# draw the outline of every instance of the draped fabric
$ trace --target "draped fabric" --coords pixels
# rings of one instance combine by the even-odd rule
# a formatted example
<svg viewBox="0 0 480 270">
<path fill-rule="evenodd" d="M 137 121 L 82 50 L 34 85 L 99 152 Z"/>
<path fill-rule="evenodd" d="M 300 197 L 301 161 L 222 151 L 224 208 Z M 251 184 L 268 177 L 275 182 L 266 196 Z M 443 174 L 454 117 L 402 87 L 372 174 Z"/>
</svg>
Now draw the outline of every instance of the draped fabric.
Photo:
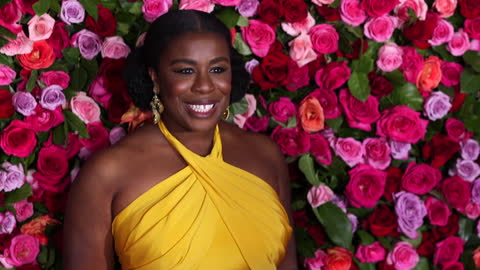
<svg viewBox="0 0 480 270">
<path fill-rule="evenodd" d="M 291 233 L 288 217 L 276 193 L 268 183 L 252 174 L 223 161 L 220 133 L 217 125 L 215 132 L 212 151 L 208 156 L 204 157 L 195 154 L 179 142 L 160 121 L 158 126 L 169 142 L 181 155 L 187 163 L 186 167 L 156 185 L 138 197 L 115 217 L 112 224 L 112 231 L 115 243 L 115 249 L 123 270 L 137 269 L 139 270 L 204 269 L 241 270 L 247 269 L 260 270 L 275 269 L 284 256 Z"/>
</svg>

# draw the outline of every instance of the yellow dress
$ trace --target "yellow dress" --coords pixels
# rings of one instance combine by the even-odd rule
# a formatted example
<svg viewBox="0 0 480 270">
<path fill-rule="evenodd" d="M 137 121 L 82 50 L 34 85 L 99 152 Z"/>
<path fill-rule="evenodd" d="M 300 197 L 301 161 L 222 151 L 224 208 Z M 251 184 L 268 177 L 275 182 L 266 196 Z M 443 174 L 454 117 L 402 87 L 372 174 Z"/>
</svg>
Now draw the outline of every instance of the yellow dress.
<svg viewBox="0 0 480 270">
<path fill-rule="evenodd" d="M 115 243 L 115 249 L 123 270 L 184 270 L 204 269 L 215 270 L 264 270 L 275 269 L 284 256 L 292 230 L 289 224 L 288 217 L 276 193 L 268 183 L 254 175 L 223 161 L 221 140 L 218 125 L 215 131 L 212 151 L 208 156 L 202 157 L 189 150 L 176 139 L 167 129 L 163 123 L 159 121 L 159 128 L 173 147 L 180 153 L 188 165 L 184 168 L 156 185 L 138 197 L 115 217 L 112 224 L 112 231 Z"/>
</svg>

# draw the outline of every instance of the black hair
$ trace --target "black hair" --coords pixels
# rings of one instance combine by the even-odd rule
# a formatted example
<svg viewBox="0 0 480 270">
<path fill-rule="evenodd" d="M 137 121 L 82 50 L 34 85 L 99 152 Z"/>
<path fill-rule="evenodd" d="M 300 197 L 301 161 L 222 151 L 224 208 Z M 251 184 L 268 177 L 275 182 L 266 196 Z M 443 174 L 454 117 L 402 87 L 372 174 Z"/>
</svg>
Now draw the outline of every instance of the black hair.
<svg viewBox="0 0 480 270">
<path fill-rule="evenodd" d="M 144 111 L 151 110 L 150 103 L 153 97 L 153 83 L 148 73 L 149 68 L 156 70 L 161 56 L 169 45 L 171 41 L 186 33 L 196 33 L 209 32 L 221 35 L 227 43 L 230 49 L 232 80 L 230 103 L 236 102 L 243 98 L 251 78 L 245 68 L 245 63 L 240 54 L 231 46 L 231 35 L 229 29 L 218 19 L 214 15 L 199 11 L 193 10 L 176 10 L 170 11 L 156 19 L 150 26 L 145 38 L 143 46 L 137 48 L 132 51 L 127 58 L 124 76 L 127 83 L 128 92 L 135 106 Z"/>
</svg>

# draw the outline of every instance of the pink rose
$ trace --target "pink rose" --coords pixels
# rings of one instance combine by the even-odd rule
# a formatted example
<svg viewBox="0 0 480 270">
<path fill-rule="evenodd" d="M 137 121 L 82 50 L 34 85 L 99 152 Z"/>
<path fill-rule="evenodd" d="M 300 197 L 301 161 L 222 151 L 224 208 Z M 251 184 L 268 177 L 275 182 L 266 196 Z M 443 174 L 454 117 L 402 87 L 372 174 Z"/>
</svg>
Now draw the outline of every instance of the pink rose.
<svg viewBox="0 0 480 270">
<path fill-rule="evenodd" d="M 467 131 L 463 122 L 457 119 L 451 117 L 446 120 L 445 127 L 448 136 L 452 139 L 457 142 L 462 142 L 467 140 L 474 135 L 472 133 L 468 131 Z"/>
<path fill-rule="evenodd" d="M 19 202 L 17 202 L 13 204 L 16 212 L 16 217 L 17 221 L 22 222 L 26 220 L 32 216 L 34 212 L 33 209 L 33 205 L 32 203 L 27 201 L 28 200 L 23 200 Z"/>
<path fill-rule="evenodd" d="M 310 81 L 309 72 L 309 67 L 306 65 L 299 67 L 296 62 L 292 61 L 289 63 L 288 70 L 288 74 L 286 79 L 284 83 L 285 88 L 288 90 L 293 92 L 303 87 L 308 85 Z"/>
<path fill-rule="evenodd" d="M 29 54 L 33 49 L 33 41 L 28 38 L 23 32 L 18 32 L 16 39 L 11 41 L 7 44 L 0 48 L 0 53 L 2 53 L 9 56 L 12 56 L 20 54 Z"/>
<path fill-rule="evenodd" d="M 322 89 L 318 88 L 318 89 L 313 90 L 309 95 L 316 97 L 319 101 L 323 109 L 325 119 L 334 119 L 340 116 L 341 112 L 336 93 L 331 89 Z"/>
<path fill-rule="evenodd" d="M 425 205 L 427 209 L 427 214 L 431 224 L 439 226 L 443 226 L 447 225 L 450 214 L 451 216 L 451 211 L 446 203 L 435 198 L 429 196 L 425 201 Z"/>
<path fill-rule="evenodd" d="M 41 16 L 40 17 L 36 15 L 28 22 L 29 28 L 28 26 L 29 32 L 29 39 L 33 41 L 43 40 L 47 39 L 51 36 L 55 22 L 55 20 L 47 13 L 46 13 Z"/>
<path fill-rule="evenodd" d="M 241 28 L 242 37 L 245 42 L 249 45 L 251 49 L 254 54 L 260 57 L 265 57 L 269 51 L 270 47 L 276 39 L 276 35 L 273 29 L 267 24 L 261 21 L 257 20 L 249 20 L 249 25 Z"/>
<path fill-rule="evenodd" d="M 305 266 L 307 270 L 322 270 L 322 268 L 325 264 L 324 262 L 327 255 L 323 250 L 319 249 L 315 252 L 315 257 L 313 258 L 305 258 L 304 262 L 304 266 Z"/>
<path fill-rule="evenodd" d="M 310 140 L 311 144 L 310 148 L 309 153 L 313 155 L 318 163 L 328 165 L 330 165 L 332 161 L 332 155 L 329 147 L 329 143 L 325 137 L 321 134 L 320 133 L 316 133 L 314 134 L 310 134 Z"/>
<path fill-rule="evenodd" d="M 224 6 L 236 6 L 240 4 L 241 0 L 213 0 L 211 1 L 215 4 L 218 4 Z"/>
<path fill-rule="evenodd" d="M 377 65 L 382 71 L 386 72 L 390 72 L 400 67 L 402 64 L 403 59 L 402 58 L 403 52 L 401 48 L 399 46 L 392 42 L 388 42 L 380 48 L 378 55 Z"/>
<path fill-rule="evenodd" d="M 144 5 L 143 3 L 142 9 L 143 15 L 146 21 L 150 23 L 154 21 L 157 18 L 164 14 L 169 10 L 173 3 L 173 1 L 171 0 L 144 0 Z"/>
<path fill-rule="evenodd" d="M 457 6 L 457 0 L 435 0 L 432 7 L 434 7 L 438 12 L 442 18 L 447 18 L 453 15 Z"/>
<path fill-rule="evenodd" d="M 428 41 L 431 45 L 436 46 L 438 46 L 448 42 L 451 40 L 454 34 L 454 29 L 453 25 L 449 22 L 443 19 L 439 20 L 435 28 L 434 29 L 432 38 Z"/>
<path fill-rule="evenodd" d="M 57 126 L 64 122 L 64 118 L 62 113 L 62 109 L 60 106 L 53 110 L 46 109 L 40 106 L 36 106 L 35 113 L 26 117 L 24 121 L 30 125 L 34 132 L 44 132 L 48 131 L 52 128 Z"/>
<path fill-rule="evenodd" d="M 35 262 L 38 255 L 40 251 L 39 244 L 39 240 L 32 236 L 25 234 L 20 234 L 15 236 L 11 241 L 10 247 L 4 251 L 7 258 L 8 263 L 14 266 L 20 266 L 31 263 Z"/>
<path fill-rule="evenodd" d="M 480 215 L 480 205 L 477 204 L 471 201 L 465 206 L 464 213 L 468 218 L 473 220 L 477 219 Z"/>
<path fill-rule="evenodd" d="M 469 39 L 468 34 L 463 31 L 463 29 L 459 29 L 458 32 L 454 33 L 451 40 L 448 43 L 446 47 L 447 49 L 452 55 L 457 56 L 462 56 L 470 47 L 470 43 Z"/>
<path fill-rule="evenodd" d="M 355 255 L 362 263 L 367 263 L 372 262 L 370 263 L 379 262 L 385 260 L 386 255 L 386 251 L 385 249 L 380 242 L 377 241 L 369 245 L 359 245 L 359 246 Z"/>
<path fill-rule="evenodd" d="M 241 128 L 243 128 L 245 123 L 247 119 L 253 115 L 255 111 L 257 106 L 257 102 L 255 96 L 250 94 L 245 94 L 245 98 L 247 102 L 247 110 L 245 113 L 241 114 L 235 114 L 233 120 L 236 125 Z"/>
<path fill-rule="evenodd" d="M 288 34 L 292 36 L 296 36 L 302 33 L 308 33 L 310 30 L 315 24 L 315 20 L 309 12 L 306 17 L 303 21 L 290 23 L 288 22 L 283 22 L 281 25 L 282 29 Z"/>
<path fill-rule="evenodd" d="M 22 30 L 22 25 L 18 24 L 22 17 L 22 13 L 21 9 L 17 6 L 17 1 L 10 1 L 0 7 L 0 14 L 2 14 L 2 16 L 0 16 L 0 26 L 6 28 L 13 33 L 16 34 L 20 33 Z"/>
<path fill-rule="evenodd" d="M 62 89 L 66 89 L 68 86 L 70 81 L 70 77 L 66 72 L 62 71 L 46 71 L 48 72 L 43 72 L 39 77 L 40 80 L 48 86 L 55 85 L 59 85 Z"/>
<path fill-rule="evenodd" d="M 367 18 L 365 11 L 361 8 L 361 4 L 359 0 L 343 0 L 342 2 L 341 0 L 340 11 L 340 17 L 342 21 L 351 26 L 355 27 L 361 25 Z"/>
<path fill-rule="evenodd" d="M 400 0 L 400 2 L 394 9 L 395 14 L 397 14 L 398 18 L 403 22 L 407 21 L 410 17 L 407 10 L 411 9 L 419 20 L 425 20 L 428 8 L 428 7 L 424 0 Z"/>
<path fill-rule="evenodd" d="M 390 155 L 391 151 L 389 146 L 387 142 L 384 138 L 368 138 L 363 141 L 362 145 L 365 161 L 365 162 L 370 165 L 375 169 L 384 170 L 390 165 L 391 159 Z"/>
<path fill-rule="evenodd" d="M 280 146 L 282 153 L 292 156 L 294 156 L 305 153 L 309 150 L 310 146 L 310 138 L 308 133 L 298 128 L 282 128 L 281 126 L 277 126 L 273 131 L 271 135 L 272 139 Z"/>
<path fill-rule="evenodd" d="M 345 193 L 351 205 L 358 208 L 363 207 L 369 208 L 374 207 L 384 192 L 386 181 L 387 173 L 383 171 L 375 169 L 369 165 L 361 164 L 349 171 L 350 178 L 348 184 L 347 184 Z"/>
<path fill-rule="evenodd" d="M 16 72 L 11 68 L 8 66 L 1 64 L 0 65 L 0 85 L 8 85 L 14 80 L 16 76 Z"/>
<path fill-rule="evenodd" d="M 380 114 L 378 110 L 379 103 L 377 98 L 373 96 L 369 96 L 366 101 L 361 101 L 352 96 L 349 89 L 345 88 L 345 89 L 340 90 L 339 100 L 347 119 L 349 126 L 353 128 L 356 128 L 367 131 L 371 131 L 371 124 L 375 122 L 380 118 Z"/>
<path fill-rule="evenodd" d="M 3 129 L 2 133 L 0 136 L 0 146 L 4 152 L 8 155 L 13 155 L 22 158 L 28 157 L 33 151 L 37 143 L 35 132 L 30 128 L 33 128 L 29 124 L 19 120 L 13 120 L 7 127 Z"/>
<path fill-rule="evenodd" d="M 107 108 L 112 95 L 104 86 L 104 80 L 103 76 L 97 76 L 93 81 L 90 87 L 88 94 L 97 102 L 102 106 L 105 108 Z"/>
<path fill-rule="evenodd" d="M 102 44 L 101 53 L 102 57 L 105 58 L 110 58 L 115 59 L 126 58 L 130 52 L 130 48 L 124 42 L 123 38 L 119 36 L 115 36 L 111 37 L 107 37 Z"/>
<path fill-rule="evenodd" d="M 309 191 L 307 195 L 307 199 L 312 208 L 316 208 L 323 204 L 328 202 L 333 199 L 334 195 L 333 191 L 327 186 L 325 184 L 321 184 L 318 186 L 313 186 Z"/>
<path fill-rule="evenodd" d="M 339 36 L 336 30 L 332 25 L 328 24 L 318 24 L 311 28 L 309 34 L 313 45 L 313 49 L 320 54 L 324 54 L 333 53 L 337 51 L 338 47 Z"/>
<path fill-rule="evenodd" d="M 404 105 L 399 105 L 383 111 L 381 116 L 377 123 L 377 135 L 387 137 L 399 142 L 416 143 L 425 137 L 426 129 L 429 121 L 420 118 L 420 113 Z"/>
<path fill-rule="evenodd" d="M 453 236 L 449 236 L 444 240 L 436 243 L 436 246 L 434 256 L 434 264 L 443 266 L 449 263 L 455 262 L 459 260 L 460 256 L 463 252 L 463 247 L 465 243 L 460 237 Z"/>
<path fill-rule="evenodd" d="M 389 15 L 385 15 L 377 18 L 372 18 L 367 21 L 364 26 L 364 33 L 369 39 L 373 39 L 377 42 L 384 42 L 390 39 L 395 29 L 398 25 L 398 18 Z"/>
<path fill-rule="evenodd" d="M 335 61 L 329 63 L 323 67 L 318 70 L 315 74 L 315 81 L 320 89 L 329 89 L 334 90 L 340 87 L 347 82 L 351 74 L 350 68 L 347 65 L 347 61 L 335 62 Z"/>
<path fill-rule="evenodd" d="M 397 269 L 408 270 L 412 269 L 416 266 L 419 261 L 419 256 L 412 244 L 404 241 L 401 241 L 396 243 L 393 249 L 387 256 L 386 262 L 391 265 L 392 265 Z"/>
<path fill-rule="evenodd" d="M 453 62 L 442 61 L 441 68 L 442 74 L 441 83 L 445 85 L 446 86 L 450 87 L 458 85 L 460 82 L 460 78 L 461 74 L 463 71 L 463 66 L 457 63 Z"/>
<path fill-rule="evenodd" d="M 209 0 L 181 0 L 179 5 L 179 9 L 182 10 L 196 10 L 208 13 L 210 13 L 214 10 L 215 4 L 214 4 Z"/>
<path fill-rule="evenodd" d="M 288 43 L 290 47 L 290 57 L 297 63 L 299 67 L 301 67 L 316 59 L 317 55 L 312 48 L 312 44 L 308 35 L 303 33 Z"/>
<path fill-rule="evenodd" d="M 336 154 L 342 158 L 350 167 L 353 167 L 364 160 L 362 159 L 363 153 L 362 143 L 358 141 L 353 138 L 349 137 L 350 138 L 338 138 L 335 143 L 333 148 Z"/>
<path fill-rule="evenodd" d="M 418 53 L 414 47 L 406 46 L 401 47 L 403 52 L 402 59 L 402 64 L 399 69 L 405 77 L 406 81 L 415 84 L 417 79 L 418 75 L 422 69 L 424 63 L 424 59 L 422 55 Z"/>
<path fill-rule="evenodd" d="M 70 107 L 73 113 L 79 117 L 85 124 L 88 124 L 94 122 L 100 121 L 100 115 L 101 111 L 97 103 L 93 99 L 89 97 L 83 92 L 77 92 L 77 95 L 71 98 L 70 103 Z"/>
</svg>

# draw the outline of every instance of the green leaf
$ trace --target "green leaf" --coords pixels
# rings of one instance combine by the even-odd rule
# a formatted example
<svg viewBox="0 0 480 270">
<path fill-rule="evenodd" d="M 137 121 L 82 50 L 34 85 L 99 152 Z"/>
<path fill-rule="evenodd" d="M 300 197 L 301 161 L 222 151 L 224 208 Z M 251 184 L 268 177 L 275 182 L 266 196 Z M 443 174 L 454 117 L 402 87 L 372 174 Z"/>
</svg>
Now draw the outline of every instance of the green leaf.
<svg viewBox="0 0 480 270">
<path fill-rule="evenodd" d="M 480 90 L 480 75 L 476 73 L 471 69 L 469 68 L 465 68 L 462 73 L 460 82 L 461 88 L 461 92 L 466 93 L 473 93 Z"/>
<path fill-rule="evenodd" d="M 358 262 L 357 265 L 358 266 L 360 270 L 376 270 L 376 267 L 374 263 L 362 263 Z"/>
<path fill-rule="evenodd" d="M 4 203 L 9 204 L 21 201 L 28 198 L 28 197 L 32 195 L 32 189 L 29 183 L 25 183 L 23 186 L 17 189 L 10 192 L 6 192 L 5 195 Z"/>
<path fill-rule="evenodd" d="M 335 131 L 337 131 L 340 127 L 342 125 L 343 121 L 344 120 L 342 116 L 341 116 L 334 119 L 325 119 L 325 121 L 328 125 L 331 128 Z"/>
<path fill-rule="evenodd" d="M 238 102 L 232 103 L 229 108 L 231 113 L 234 114 L 242 114 L 246 112 L 247 112 L 248 108 L 248 103 L 246 99 L 244 98 L 243 98 Z"/>
<path fill-rule="evenodd" d="M 64 145 L 67 137 L 67 134 L 65 134 L 64 124 L 61 124 L 53 129 L 53 140 L 54 144 L 60 145 Z"/>
<path fill-rule="evenodd" d="M 292 201 L 291 207 L 292 205 L 292 210 L 294 211 L 298 211 L 302 209 L 304 209 L 307 204 L 305 200 L 297 200 L 293 202 Z"/>
<path fill-rule="evenodd" d="M 0 0 L 0 7 L 1 7 L 13 1 L 14 0 Z"/>
<path fill-rule="evenodd" d="M 227 7 L 221 9 L 217 12 L 215 13 L 216 17 L 220 20 L 230 29 L 234 27 L 237 23 L 239 19 L 240 16 L 239 13 L 237 13 L 233 7 Z"/>
<path fill-rule="evenodd" d="M 237 22 L 237 26 L 242 27 L 248 26 L 249 24 L 249 23 L 248 19 L 242 16 L 239 16 L 239 18 Z"/>
<path fill-rule="evenodd" d="M 360 72 L 367 74 L 371 72 L 374 68 L 374 60 L 368 57 L 363 56 L 358 59 L 353 61 L 353 66 L 355 71 Z"/>
<path fill-rule="evenodd" d="M 38 263 L 42 266 L 42 269 L 49 269 L 55 262 L 55 249 L 52 247 L 45 246 L 41 245 L 40 248 L 40 252 L 37 258 Z"/>
<path fill-rule="evenodd" d="M 296 227 L 295 226 L 294 231 L 296 242 L 297 250 L 300 255 L 307 258 L 315 257 L 314 254 L 317 248 L 315 241 L 314 241 L 305 229 L 305 228 L 300 227 Z"/>
<path fill-rule="evenodd" d="M 60 1 L 51 1 L 50 4 L 50 10 L 51 10 L 58 14 L 61 10 Z"/>
<path fill-rule="evenodd" d="M 445 45 L 441 45 L 439 46 L 432 46 L 432 49 L 440 55 L 442 60 L 450 62 L 458 62 L 458 59 L 454 56 L 446 49 Z"/>
<path fill-rule="evenodd" d="M 3 64 L 8 66 L 12 68 L 14 67 L 14 65 L 12 57 L 8 56 L 4 54 L 0 54 L 0 64 Z"/>
<path fill-rule="evenodd" d="M 352 250 L 352 225 L 346 214 L 337 206 L 330 202 L 326 202 L 328 203 L 323 204 L 318 207 L 313 209 L 316 216 L 319 221 L 323 226 L 327 235 L 334 244 Z"/>
<path fill-rule="evenodd" d="M 4 46 L 9 43 L 9 40 L 1 36 L 0 37 L 0 48 Z"/>
<path fill-rule="evenodd" d="M 330 4 L 329 7 L 333 8 L 337 8 L 340 7 L 340 0 L 336 0 Z"/>
<path fill-rule="evenodd" d="M 422 238 L 423 238 L 421 233 L 419 233 L 417 238 L 413 239 L 403 236 L 400 237 L 403 241 L 411 243 L 415 248 L 419 246 L 421 244 L 422 240 Z"/>
<path fill-rule="evenodd" d="M 363 36 L 363 28 L 359 26 L 358 27 L 354 27 L 346 25 L 345 28 L 356 37 L 358 38 L 362 38 Z"/>
<path fill-rule="evenodd" d="M 78 48 L 72 47 L 68 47 L 64 49 L 63 48 L 62 52 L 65 59 L 68 63 L 74 64 L 78 63 L 80 56 L 80 52 Z"/>
<path fill-rule="evenodd" d="M 84 68 L 80 67 L 78 67 L 74 69 L 72 73 L 71 78 L 70 84 L 73 90 L 77 91 L 81 91 L 84 87 L 86 83 L 88 76 L 88 75 Z"/>
<path fill-rule="evenodd" d="M 138 1 L 136 2 L 134 2 L 128 11 L 130 13 L 134 15 L 141 15 L 142 13 L 142 9 L 143 3 Z"/>
<path fill-rule="evenodd" d="M 297 123 L 296 118 L 297 117 L 293 116 L 291 117 L 290 117 L 287 123 L 286 128 L 293 128 L 297 126 Z"/>
<path fill-rule="evenodd" d="M 29 92 L 31 92 L 35 87 L 36 82 L 38 77 L 38 70 L 32 70 L 28 81 L 26 86 L 26 90 Z"/>
<path fill-rule="evenodd" d="M 460 227 L 459 230 L 459 236 L 466 242 L 468 242 L 469 238 L 473 235 L 475 226 L 475 224 L 474 220 L 468 219 L 470 218 L 460 217 L 459 222 Z"/>
<path fill-rule="evenodd" d="M 370 90 L 369 81 L 367 75 L 368 74 L 354 71 L 348 81 L 348 86 L 352 95 L 356 98 L 361 101 L 366 101 L 370 94 Z"/>
<path fill-rule="evenodd" d="M 360 238 L 361 244 L 364 245 L 369 245 L 374 243 L 375 242 L 375 238 L 369 233 L 367 231 L 361 230 L 357 230 L 356 233 Z"/>
<path fill-rule="evenodd" d="M 423 98 L 418 91 L 417 87 L 411 83 L 407 83 L 399 87 L 396 87 L 392 93 L 387 97 L 392 101 L 394 105 L 405 105 L 417 111 L 421 111 L 423 103 Z"/>
<path fill-rule="evenodd" d="M 97 2 L 96 0 L 79 0 L 79 1 L 85 9 L 87 13 L 91 16 L 96 20 L 98 19 L 98 15 Z"/>
<path fill-rule="evenodd" d="M 63 114 L 65 119 L 65 121 L 71 129 L 73 131 L 78 131 L 80 136 L 80 138 L 89 138 L 89 136 L 85 125 L 78 116 L 77 116 L 71 111 L 67 110 L 63 110 Z"/>
<path fill-rule="evenodd" d="M 49 9 L 51 5 L 51 0 L 41 0 L 32 5 L 34 11 L 36 15 L 40 16 L 47 12 Z"/>
<path fill-rule="evenodd" d="M 420 259 L 419 261 L 413 270 L 430 270 L 430 268 L 429 264 L 428 259 L 424 257 L 420 257 Z"/>
<path fill-rule="evenodd" d="M 237 50 L 238 53 L 245 56 L 253 54 L 250 48 L 244 41 L 240 33 L 236 33 L 235 38 L 234 45 L 233 43 L 233 48 Z"/>
<path fill-rule="evenodd" d="M 305 176 L 311 185 L 312 184 L 313 186 L 317 186 L 321 183 L 315 171 L 314 164 L 314 160 L 311 155 L 307 154 L 304 154 L 300 157 L 299 162 L 299 168 Z"/>
<path fill-rule="evenodd" d="M 468 50 L 463 56 L 464 61 L 472 67 L 476 72 L 480 72 L 480 54 L 478 51 Z"/>
<path fill-rule="evenodd" d="M 7 37 L 11 39 L 16 39 L 17 35 L 13 33 L 8 29 L 1 26 L 0 27 L 0 34 Z"/>
</svg>

